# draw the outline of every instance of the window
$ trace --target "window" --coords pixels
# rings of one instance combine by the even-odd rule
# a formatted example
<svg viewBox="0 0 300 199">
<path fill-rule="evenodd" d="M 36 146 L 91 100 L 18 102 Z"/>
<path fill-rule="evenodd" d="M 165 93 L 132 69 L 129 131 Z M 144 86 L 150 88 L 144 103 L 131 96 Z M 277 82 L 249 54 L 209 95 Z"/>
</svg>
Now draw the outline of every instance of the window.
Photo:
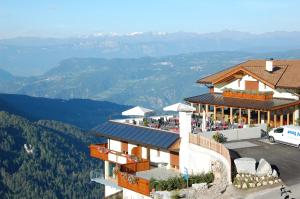
<svg viewBox="0 0 300 199">
<path fill-rule="evenodd" d="M 278 128 L 274 130 L 274 133 L 283 133 L 284 129 L 282 128 Z"/>
</svg>

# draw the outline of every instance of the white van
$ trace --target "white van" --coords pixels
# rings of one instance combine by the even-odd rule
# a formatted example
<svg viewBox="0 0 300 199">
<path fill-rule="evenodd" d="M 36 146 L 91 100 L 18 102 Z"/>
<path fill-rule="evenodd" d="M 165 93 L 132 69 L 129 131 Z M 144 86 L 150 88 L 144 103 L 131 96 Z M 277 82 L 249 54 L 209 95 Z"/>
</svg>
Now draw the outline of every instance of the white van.
<svg viewBox="0 0 300 199">
<path fill-rule="evenodd" d="M 300 128 L 299 126 L 287 125 L 288 126 L 283 126 L 276 128 L 273 129 L 268 133 L 270 142 L 278 142 L 286 144 L 295 146 L 299 148 L 300 148 Z"/>
</svg>

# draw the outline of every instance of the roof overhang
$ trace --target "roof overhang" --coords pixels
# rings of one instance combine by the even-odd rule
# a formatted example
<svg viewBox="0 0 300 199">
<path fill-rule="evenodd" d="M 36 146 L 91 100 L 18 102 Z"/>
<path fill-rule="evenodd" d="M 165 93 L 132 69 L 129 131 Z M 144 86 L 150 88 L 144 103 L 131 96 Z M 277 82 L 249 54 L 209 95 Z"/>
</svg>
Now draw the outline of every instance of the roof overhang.
<svg viewBox="0 0 300 199">
<path fill-rule="evenodd" d="M 213 105 L 219 107 L 230 107 L 235 108 L 248 109 L 266 111 L 273 111 L 282 109 L 295 106 L 300 104 L 300 100 L 294 100 L 278 98 L 274 98 L 271 100 L 262 101 L 258 100 L 246 99 L 235 98 L 225 97 L 220 93 L 216 94 L 207 93 L 202 95 L 186 98 L 185 101 L 194 103 L 205 104 Z"/>
</svg>

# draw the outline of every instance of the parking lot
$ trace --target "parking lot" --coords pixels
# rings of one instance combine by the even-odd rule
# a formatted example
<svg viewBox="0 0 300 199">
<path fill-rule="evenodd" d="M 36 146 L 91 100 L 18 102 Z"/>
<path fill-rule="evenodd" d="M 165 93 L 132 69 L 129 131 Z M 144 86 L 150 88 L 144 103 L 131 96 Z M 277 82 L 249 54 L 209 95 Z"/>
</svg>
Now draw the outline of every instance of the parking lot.
<svg viewBox="0 0 300 199">
<path fill-rule="evenodd" d="M 255 158 L 258 162 L 262 158 L 266 159 L 272 166 L 272 167 L 276 168 L 280 175 L 280 178 L 289 186 L 295 184 L 300 183 L 300 150 L 297 148 L 285 145 L 279 144 L 271 144 L 267 142 L 263 142 L 258 140 L 248 140 L 245 142 L 241 142 L 229 143 L 231 147 L 230 151 L 233 158 L 242 157 L 250 157 Z"/>
</svg>

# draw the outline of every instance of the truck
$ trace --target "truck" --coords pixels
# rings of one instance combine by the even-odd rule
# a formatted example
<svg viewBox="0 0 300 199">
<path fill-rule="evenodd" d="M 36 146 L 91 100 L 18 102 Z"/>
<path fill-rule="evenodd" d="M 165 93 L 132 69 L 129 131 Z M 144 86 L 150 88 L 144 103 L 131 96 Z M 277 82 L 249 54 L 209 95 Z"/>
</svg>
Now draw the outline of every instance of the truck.
<svg viewBox="0 0 300 199">
<path fill-rule="evenodd" d="M 268 134 L 270 143 L 271 142 L 276 142 L 280 143 L 294 146 L 300 148 L 300 128 L 299 126 L 289 125 L 285 125 L 287 126 L 282 126 L 272 129 Z"/>
</svg>

